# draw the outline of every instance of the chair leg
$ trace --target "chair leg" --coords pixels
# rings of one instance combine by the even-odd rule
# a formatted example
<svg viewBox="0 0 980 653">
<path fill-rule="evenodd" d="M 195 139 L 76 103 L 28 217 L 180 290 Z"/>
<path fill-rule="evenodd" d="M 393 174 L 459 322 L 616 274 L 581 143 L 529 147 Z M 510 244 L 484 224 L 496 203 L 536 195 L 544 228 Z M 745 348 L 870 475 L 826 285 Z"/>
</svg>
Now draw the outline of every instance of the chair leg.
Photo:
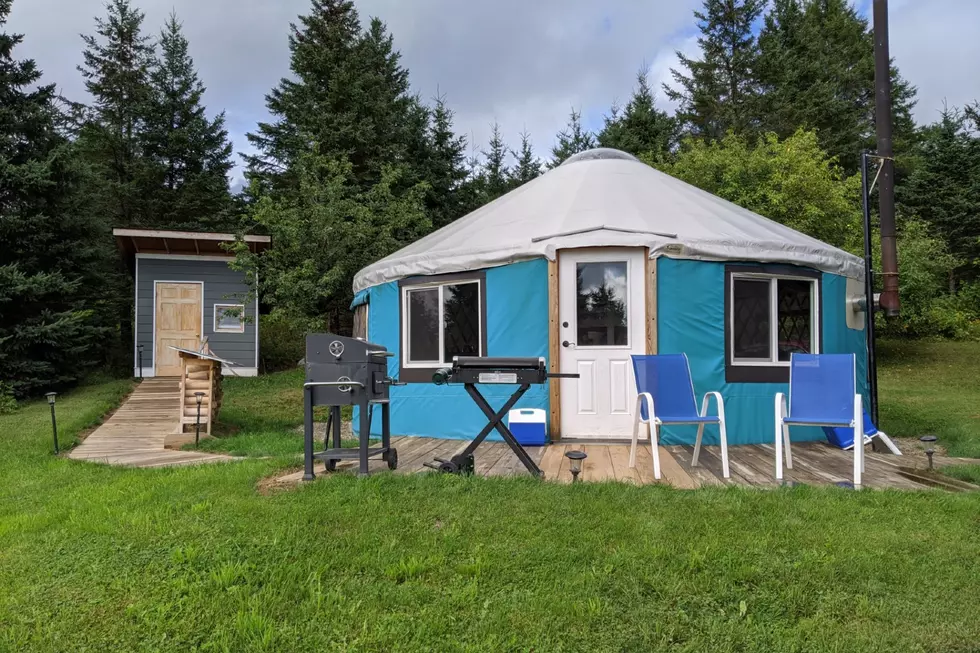
<svg viewBox="0 0 980 653">
<path fill-rule="evenodd" d="M 723 475 L 725 479 L 729 479 L 730 475 L 726 428 L 725 420 L 723 418 L 719 423 L 720 440 L 723 471 Z"/>
<path fill-rule="evenodd" d="M 775 477 L 777 481 L 783 479 L 783 435 L 782 431 L 783 423 L 783 419 L 781 401 L 782 396 L 779 392 L 775 397 L 775 402 L 774 415 L 775 413 L 774 426 L 775 468 Z"/>
<path fill-rule="evenodd" d="M 854 435 L 854 485 L 856 489 L 862 485 L 862 474 L 864 470 L 864 439 L 863 408 L 860 395 L 856 395 L 855 400 Z"/>
<path fill-rule="evenodd" d="M 785 451 L 786 465 L 787 469 L 793 469 L 793 465 L 791 449 L 789 426 L 783 423 L 783 433 L 782 433 L 785 446 Z"/>
<path fill-rule="evenodd" d="M 699 464 L 699 457 L 701 449 L 704 429 L 704 423 L 699 423 L 696 440 L 693 453 L 691 466 L 696 468 Z"/>
<path fill-rule="evenodd" d="M 634 421 L 630 453 L 629 462 L 629 468 L 635 468 L 636 464 L 636 456 L 638 441 L 639 424 L 641 419 L 640 412 L 640 400 L 638 398 Z"/>
<path fill-rule="evenodd" d="M 661 480 L 661 470 L 659 452 L 659 425 L 647 423 L 650 436 L 651 450 L 653 460 L 654 476 L 656 480 Z"/>
</svg>

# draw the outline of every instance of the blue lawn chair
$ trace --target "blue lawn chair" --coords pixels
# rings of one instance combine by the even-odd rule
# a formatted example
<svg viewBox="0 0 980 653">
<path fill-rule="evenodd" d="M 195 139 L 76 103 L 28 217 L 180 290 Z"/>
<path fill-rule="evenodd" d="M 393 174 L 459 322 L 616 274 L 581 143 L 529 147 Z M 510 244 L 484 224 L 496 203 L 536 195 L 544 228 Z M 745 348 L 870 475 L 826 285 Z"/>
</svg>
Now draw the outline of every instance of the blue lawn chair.
<svg viewBox="0 0 980 653">
<path fill-rule="evenodd" d="M 663 354 L 659 355 L 631 355 L 638 396 L 636 406 L 629 464 L 631 468 L 635 467 L 639 425 L 642 421 L 646 426 L 651 446 L 655 478 L 660 480 L 661 472 L 658 446 L 660 425 L 683 424 L 698 424 L 698 430 L 691 465 L 697 467 L 705 424 L 719 424 L 723 476 L 730 478 L 724 403 L 720 392 L 707 392 L 703 398 L 701 412 L 697 411 L 695 394 L 687 354 Z M 713 396 L 717 401 L 718 416 L 707 416 L 708 399 Z"/>
<path fill-rule="evenodd" d="M 862 443 L 854 447 L 854 463 L 853 470 L 855 487 L 860 487 L 864 468 L 864 413 L 861 396 L 857 391 L 856 358 L 854 354 L 804 354 L 792 353 L 790 363 L 789 402 L 788 409 L 785 395 L 779 392 L 775 398 L 775 429 L 776 480 L 781 480 L 783 476 L 783 447 L 785 447 L 786 467 L 792 470 L 792 459 L 789 430 L 790 426 L 824 426 L 853 429 L 854 443 Z"/>
</svg>

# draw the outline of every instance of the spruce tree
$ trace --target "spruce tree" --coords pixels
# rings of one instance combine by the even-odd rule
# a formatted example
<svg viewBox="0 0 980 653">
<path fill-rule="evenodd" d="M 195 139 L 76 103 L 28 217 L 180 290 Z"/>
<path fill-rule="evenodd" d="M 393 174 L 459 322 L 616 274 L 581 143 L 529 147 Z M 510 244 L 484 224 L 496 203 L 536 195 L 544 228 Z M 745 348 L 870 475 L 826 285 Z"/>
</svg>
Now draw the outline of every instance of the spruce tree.
<svg viewBox="0 0 980 653">
<path fill-rule="evenodd" d="M 506 164 L 509 150 L 504 141 L 499 124 L 495 122 L 492 126 L 491 136 L 487 150 L 483 151 L 484 160 L 482 170 L 485 194 L 484 203 L 489 202 L 505 194 L 509 189 L 510 168 Z"/>
<path fill-rule="evenodd" d="M 836 158 L 849 173 L 857 170 L 861 150 L 875 148 L 874 111 L 874 34 L 868 23 L 847 0 L 775 0 L 759 36 L 760 55 L 757 70 L 762 93 L 759 108 L 760 127 L 785 138 L 800 128 L 816 130 L 823 149 Z M 915 126 L 911 114 L 916 90 L 892 68 L 893 111 L 895 151 L 900 155 L 909 152 L 914 142 Z"/>
<path fill-rule="evenodd" d="M 555 145 L 552 149 L 552 160 L 547 166 L 552 169 L 558 166 L 573 155 L 596 147 L 596 140 L 594 134 L 583 128 L 581 121 L 581 113 L 573 108 L 566 127 L 558 133 Z"/>
<path fill-rule="evenodd" d="M 22 36 L 1 32 L 0 37 L 0 233 L 0 387 L 0 393 L 11 392 L 19 398 L 69 385 L 102 359 L 109 340 L 105 317 L 104 265 L 109 255 L 105 248 L 111 239 L 86 202 L 89 179 L 72 145 L 59 133 L 55 86 L 36 86 L 42 75 L 32 60 L 14 60 L 14 50 L 22 41 Z M 12 0 L 0 0 L 0 29 L 6 25 Z"/>
<path fill-rule="evenodd" d="M 618 149 L 638 156 L 640 155 L 657 160 L 664 160 L 669 157 L 676 147 L 678 139 L 677 121 L 665 112 L 656 108 L 654 95 L 649 86 L 646 72 L 641 70 L 637 76 L 637 85 L 630 100 L 625 109 L 621 111 L 614 106 L 610 115 L 606 117 L 604 127 L 597 137 L 600 146 Z"/>
<path fill-rule="evenodd" d="M 453 113 L 443 96 L 437 96 L 432 110 L 418 103 L 415 111 L 418 117 L 410 132 L 415 134 L 416 145 L 410 150 L 410 160 L 415 171 L 417 181 L 426 182 L 428 189 L 425 194 L 426 211 L 434 228 L 439 229 L 465 214 L 472 207 L 466 182 L 469 175 L 465 158 L 466 139 L 456 134 L 453 128 Z"/>
<path fill-rule="evenodd" d="M 150 72 L 155 64 L 155 52 L 149 37 L 142 35 L 143 12 L 133 8 L 128 0 L 109 0 L 106 18 L 96 18 L 96 34 L 84 36 L 83 64 L 78 68 L 85 80 L 86 88 L 94 100 L 80 134 L 81 142 L 88 159 L 98 169 L 101 187 L 97 195 L 102 198 L 102 210 L 114 226 L 136 226 L 152 224 L 154 219 L 146 192 L 159 178 L 159 169 L 145 154 L 144 132 L 152 106 L 153 94 L 150 82 Z"/>
<path fill-rule="evenodd" d="M 922 129 L 919 164 L 897 189 L 898 199 L 902 207 L 924 219 L 934 232 L 946 241 L 950 252 L 965 263 L 950 277 L 950 290 L 955 291 L 958 279 L 976 279 L 978 275 L 977 263 L 980 258 L 980 136 L 968 126 L 966 115 L 958 110 L 946 108 L 939 121 Z"/>
<path fill-rule="evenodd" d="M 536 156 L 534 152 L 529 133 L 525 130 L 520 134 L 521 140 L 521 144 L 520 151 L 511 151 L 512 155 L 516 158 L 516 164 L 511 168 L 509 176 L 509 187 L 516 188 L 536 178 L 542 174 L 542 162 Z"/>
<path fill-rule="evenodd" d="M 765 0 L 704 0 L 703 10 L 695 12 L 701 34 L 698 41 L 702 51 L 702 59 L 695 60 L 676 52 L 684 71 L 671 70 L 674 81 L 680 88 L 664 85 L 665 92 L 671 100 L 679 102 L 677 116 L 686 133 L 708 140 L 720 139 L 728 130 L 744 136 L 755 131 L 758 91 L 756 73 L 758 46 L 753 31 L 753 24 L 765 8 Z"/>
<path fill-rule="evenodd" d="M 209 120 L 202 102 L 205 89 L 197 74 L 182 27 L 175 14 L 171 14 L 159 38 L 160 57 L 151 70 L 150 79 L 153 93 L 145 131 L 145 152 L 162 176 L 153 190 L 153 227 L 198 230 L 219 230 L 229 227 L 231 200 L 228 184 L 228 176 L 232 168 L 232 149 L 225 126 L 224 112 Z"/>
<path fill-rule="evenodd" d="M 380 181 L 384 163 L 408 162 L 408 147 L 413 135 L 409 130 L 417 100 L 409 94 L 408 71 L 401 66 L 400 57 L 383 23 L 374 18 L 368 30 L 362 32 L 357 12 L 350 0 L 312 0 L 311 11 L 294 24 L 289 38 L 292 78 L 283 80 L 267 97 L 267 106 L 275 121 L 259 124 L 257 132 L 248 135 L 248 140 L 259 153 L 246 157 L 250 175 L 268 189 L 283 193 L 298 188 L 297 165 L 300 158 L 317 148 L 320 153 L 348 159 L 353 167 L 354 180 L 364 190 Z"/>
</svg>

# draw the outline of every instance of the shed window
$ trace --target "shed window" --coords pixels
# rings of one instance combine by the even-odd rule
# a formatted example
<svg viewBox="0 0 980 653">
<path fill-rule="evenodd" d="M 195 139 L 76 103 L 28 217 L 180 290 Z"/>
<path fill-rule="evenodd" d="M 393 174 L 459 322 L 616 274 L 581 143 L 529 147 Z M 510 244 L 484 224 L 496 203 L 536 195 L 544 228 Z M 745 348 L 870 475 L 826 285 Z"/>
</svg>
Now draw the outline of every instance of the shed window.
<svg viewBox="0 0 980 653">
<path fill-rule="evenodd" d="M 754 271 L 759 270 L 772 270 L 775 266 L 740 269 L 736 266 L 729 266 L 726 299 L 726 377 L 729 382 L 749 382 L 753 381 L 776 382 L 788 380 L 788 369 L 791 353 L 820 353 L 819 311 L 819 295 L 820 287 L 818 275 L 790 268 L 785 273 Z M 767 368 L 776 372 L 766 372 Z"/>
<path fill-rule="evenodd" d="M 220 333 L 225 332 L 236 333 L 240 333 L 244 332 L 244 305 L 216 304 L 214 307 L 214 332 Z"/>
<path fill-rule="evenodd" d="M 454 356 L 482 356 L 482 283 L 478 280 L 462 281 L 403 288 L 403 331 L 405 335 L 407 364 L 415 366 L 433 366 L 451 363 Z"/>
</svg>

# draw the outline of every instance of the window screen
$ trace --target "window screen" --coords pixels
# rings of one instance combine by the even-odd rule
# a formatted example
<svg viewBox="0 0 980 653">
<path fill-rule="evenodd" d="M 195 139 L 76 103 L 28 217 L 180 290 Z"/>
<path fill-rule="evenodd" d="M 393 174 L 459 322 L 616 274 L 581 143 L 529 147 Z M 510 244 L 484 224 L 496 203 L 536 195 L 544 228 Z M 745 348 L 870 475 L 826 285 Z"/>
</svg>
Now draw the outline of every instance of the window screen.
<svg viewBox="0 0 980 653">
<path fill-rule="evenodd" d="M 480 316 L 479 283 L 464 283 L 443 286 L 444 362 L 450 362 L 454 356 L 480 356 Z"/>
<path fill-rule="evenodd" d="M 778 309 L 777 322 L 778 331 L 777 336 L 779 361 L 789 361 L 792 353 L 811 353 L 812 327 L 812 291 L 813 285 L 810 281 L 793 279 L 777 279 L 777 305 Z"/>
<path fill-rule="evenodd" d="M 733 280 L 732 299 L 732 317 L 731 321 L 733 358 L 737 360 L 756 361 L 771 361 L 770 300 L 770 279 L 743 279 L 737 278 Z"/>
<path fill-rule="evenodd" d="M 439 358 L 439 288 L 426 288 L 407 292 L 408 304 L 408 356 L 410 361 L 417 362 L 437 362 Z"/>
</svg>

